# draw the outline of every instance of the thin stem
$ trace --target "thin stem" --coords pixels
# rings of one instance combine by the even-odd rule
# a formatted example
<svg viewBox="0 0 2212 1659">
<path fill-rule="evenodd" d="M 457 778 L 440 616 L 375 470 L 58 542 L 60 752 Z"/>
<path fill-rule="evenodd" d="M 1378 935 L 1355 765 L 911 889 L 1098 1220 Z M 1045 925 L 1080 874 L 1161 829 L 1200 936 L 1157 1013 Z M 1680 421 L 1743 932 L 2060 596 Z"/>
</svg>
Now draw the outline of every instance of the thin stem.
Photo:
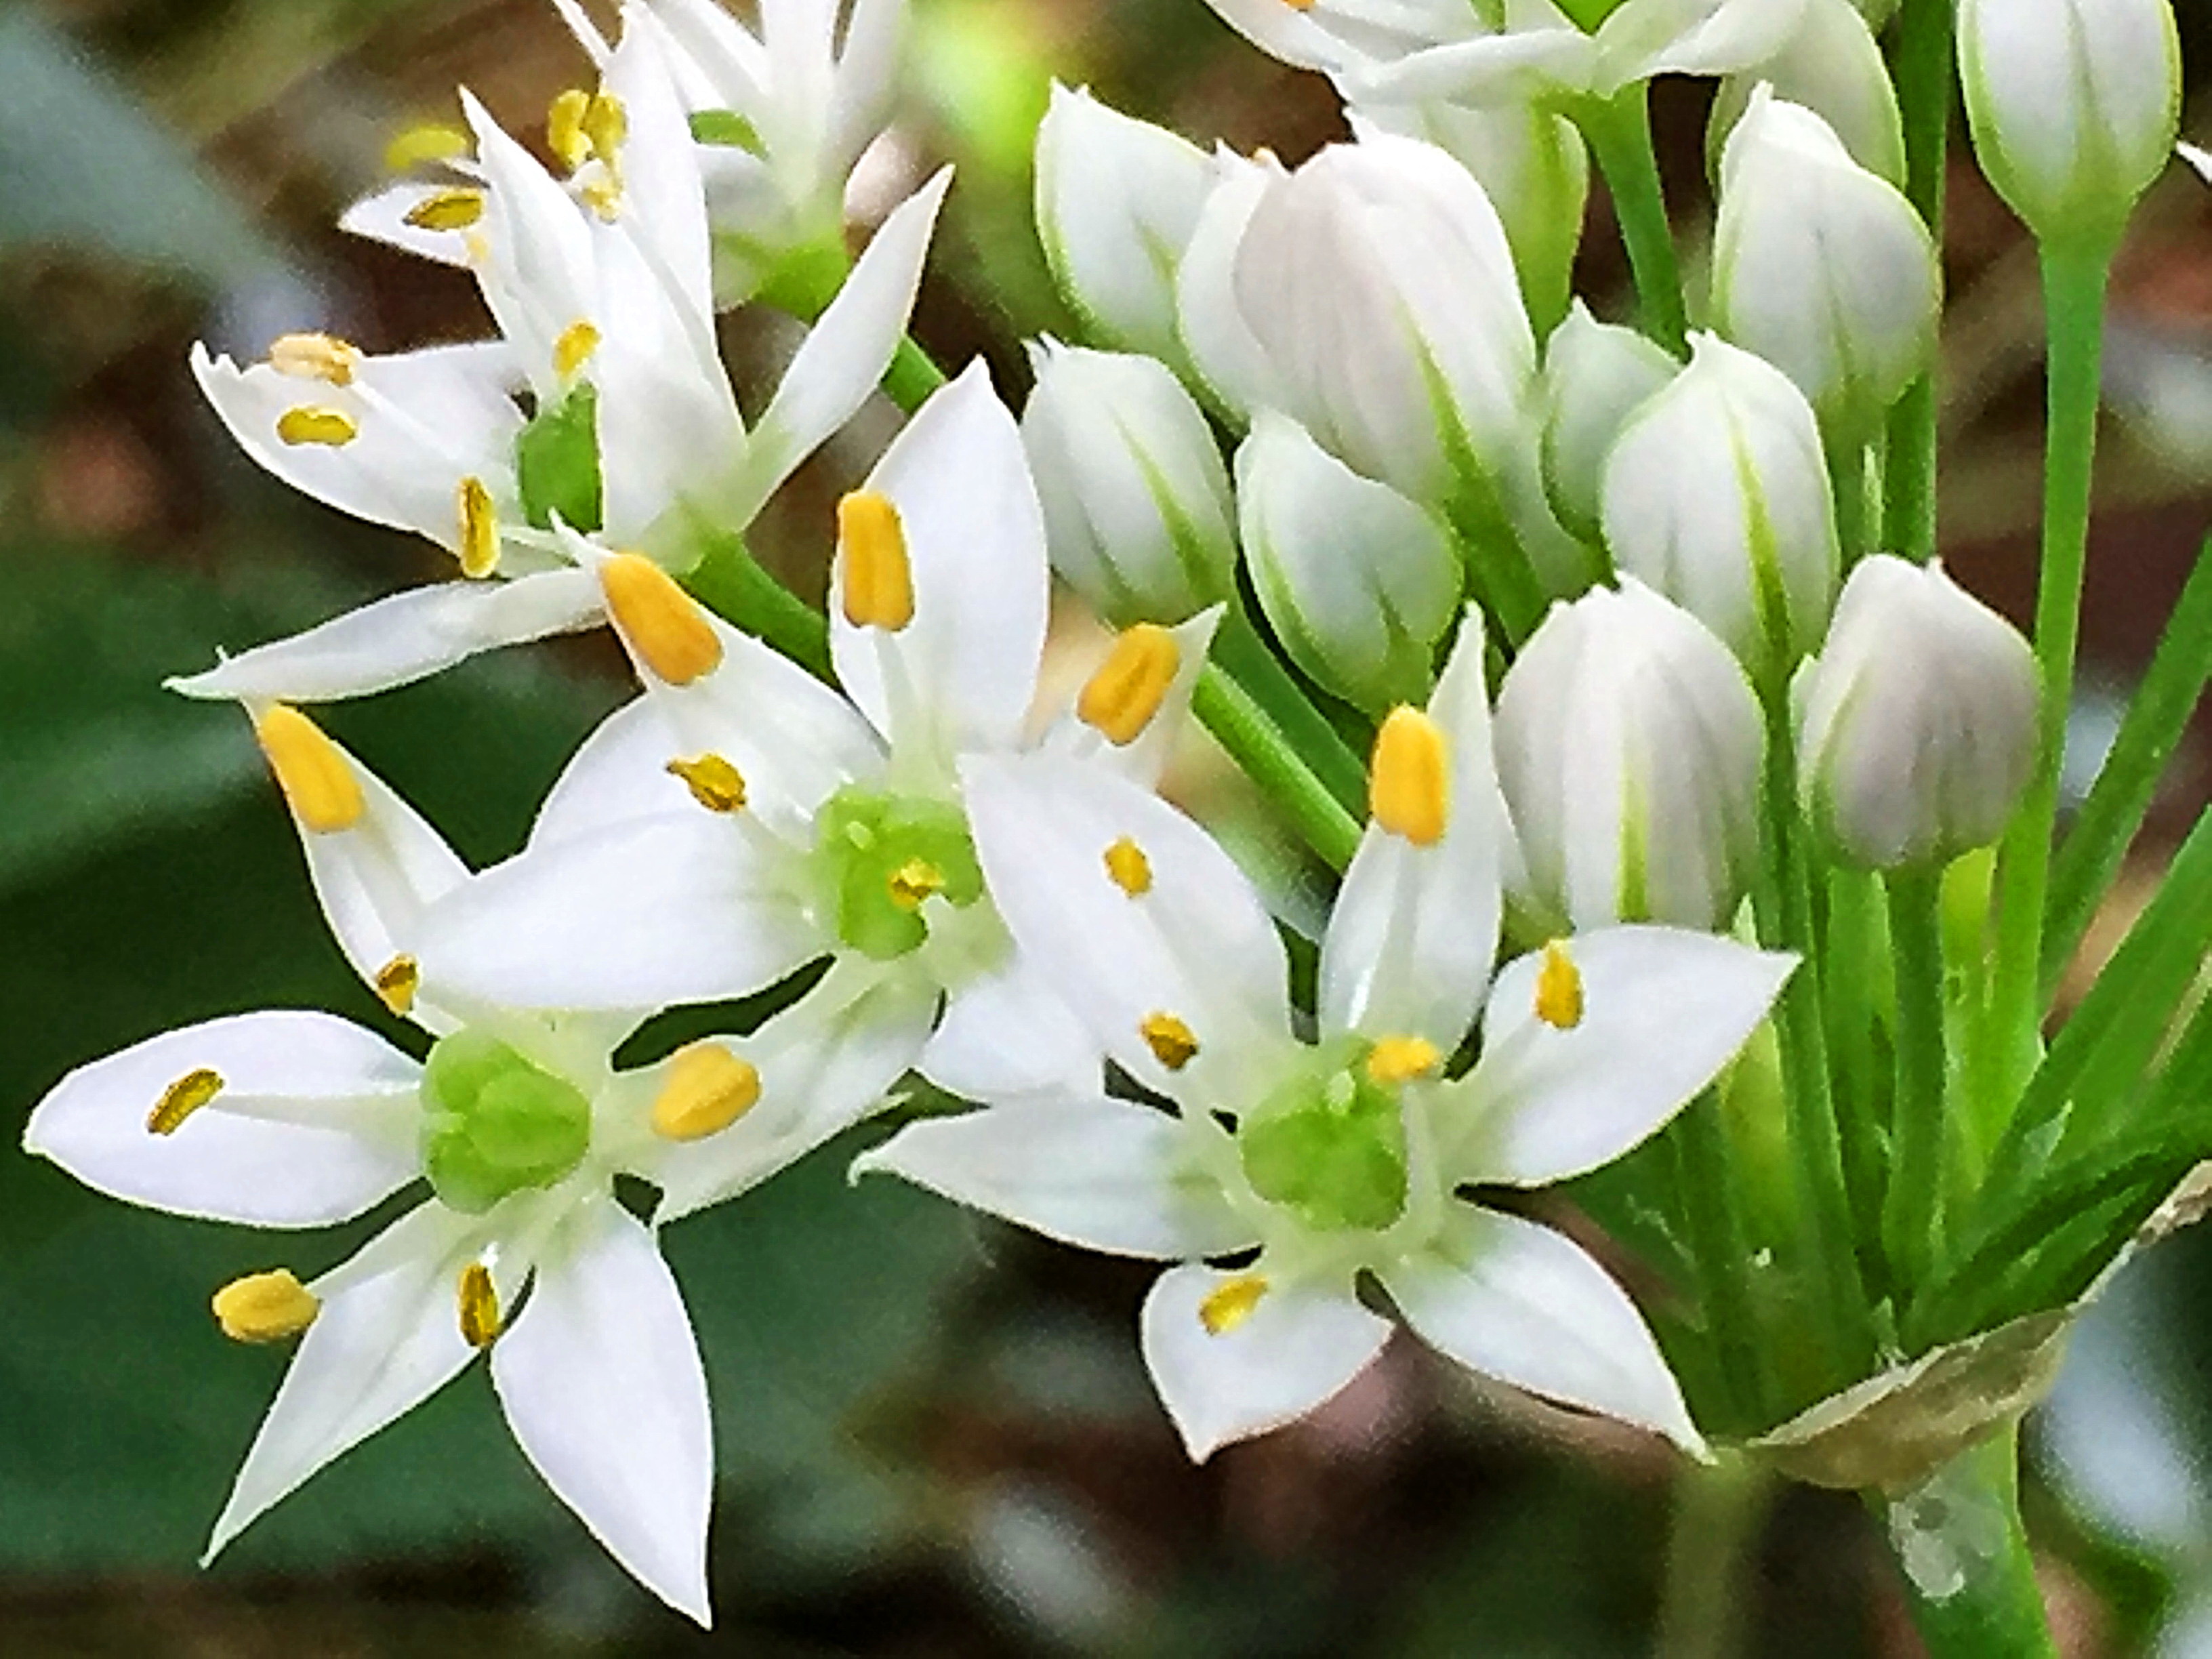
<svg viewBox="0 0 2212 1659">
<path fill-rule="evenodd" d="M 1724 1454 L 1711 1465 L 1686 1464 L 1677 1478 L 1658 1633 L 1652 1650 L 1656 1659 L 1735 1659 L 1745 1650 L 1758 1545 L 1777 1489 L 1773 1478 L 1753 1459 Z"/>
<path fill-rule="evenodd" d="M 1911 1615 L 1932 1659 L 2057 1659 L 2019 1507 L 2017 1424 L 1958 1455 L 1912 1492 L 1880 1503 L 1892 1552 L 1899 1565 Z"/>
<path fill-rule="evenodd" d="M 1876 528 L 1868 502 L 1867 447 L 1863 443 L 1848 439 L 1826 444 L 1827 461 L 1842 565 L 1846 573 L 1875 548 L 1871 540 Z"/>
<path fill-rule="evenodd" d="M 1875 1007 L 1880 954 L 1884 950 L 1878 878 L 1858 871 L 1836 870 L 1829 875 L 1823 987 L 1836 1105 L 1852 1210 L 1860 1237 L 1881 1236 L 1881 1212 L 1887 1176 L 1882 1154 L 1885 1130 L 1878 1116 L 1880 1093 L 1876 1085 Z"/>
<path fill-rule="evenodd" d="M 1893 1111 L 1892 1178 L 1885 1206 L 1883 1233 L 1895 1285 L 1911 1286 L 1928 1283 L 1940 1259 L 1946 1156 L 1944 976 L 1941 923 L 1941 877 L 1935 872 L 1894 872 L 1887 881 L 1896 999 L 1895 1042 L 1896 1085 Z"/>
<path fill-rule="evenodd" d="M 684 580 L 696 598 L 734 625 L 752 634 L 825 681 L 832 678 L 827 619 L 791 591 L 751 555 L 742 537 L 723 531 L 708 535 L 706 553 Z"/>
<path fill-rule="evenodd" d="M 1364 806 L 1366 784 L 1365 769 L 1359 757 L 1307 696 L 1259 632 L 1239 599 L 1231 601 L 1216 633 L 1211 653 L 1226 674 L 1291 743 L 1310 769 L 1342 808 L 1355 813 Z"/>
<path fill-rule="evenodd" d="M 1675 1151 L 1686 1243 L 1697 1270 L 1699 1295 L 1730 1407 L 1742 1422 L 1765 1423 L 1772 1406 L 1747 1266 L 1753 1255 L 1741 1202 L 1743 1179 L 1729 1145 L 1718 1091 L 1709 1090 L 1679 1115 L 1668 1131 Z"/>
<path fill-rule="evenodd" d="M 1954 80 L 1954 0 L 1905 0 L 1893 46 L 1893 68 L 1903 121 L 1906 160 L 1906 194 L 1929 228 L 1940 250 L 1944 240 L 1946 179 Z M 1889 550 L 1920 563 L 1934 556 L 1937 544 L 1938 395 L 1933 370 L 1916 381 L 1890 415 L 1887 434 L 1884 543 Z"/>
<path fill-rule="evenodd" d="M 2041 1012 L 2041 934 L 2079 629 L 2100 393 L 2103 309 L 2112 250 L 2100 245 L 2045 246 L 2043 252 L 2049 356 L 2045 519 L 2035 642 L 2041 685 L 2039 764 L 2026 799 L 2002 847 L 1997 878 L 1998 932 L 1991 991 L 1977 1079 L 1977 1109 L 1986 1114 L 2006 1110 L 2033 1063 Z"/>
<path fill-rule="evenodd" d="M 1686 352 L 1688 325 L 1679 263 L 1650 126 L 1647 86 L 1639 81 L 1606 102 L 1591 105 L 1580 112 L 1579 124 L 1595 155 L 1608 187 L 1636 282 L 1645 331 L 1678 357 Z"/>
<path fill-rule="evenodd" d="M 1317 855 L 1340 872 L 1347 866 L 1360 839 L 1361 825 L 1310 769 L 1294 745 L 1255 701 L 1217 664 L 1207 664 L 1194 690 L 1193 707 L 1200 720 L 1269 799 L 1285 812 Z"/>
<path fill-rule="evenodd" d="M 927 398 L 947 383 L 947 377 L 931 356 L 909 335 L 903 336 L 881 383 L 883 391 L 898 408 L 907 414 L 913 414 Z"/>
</svg>

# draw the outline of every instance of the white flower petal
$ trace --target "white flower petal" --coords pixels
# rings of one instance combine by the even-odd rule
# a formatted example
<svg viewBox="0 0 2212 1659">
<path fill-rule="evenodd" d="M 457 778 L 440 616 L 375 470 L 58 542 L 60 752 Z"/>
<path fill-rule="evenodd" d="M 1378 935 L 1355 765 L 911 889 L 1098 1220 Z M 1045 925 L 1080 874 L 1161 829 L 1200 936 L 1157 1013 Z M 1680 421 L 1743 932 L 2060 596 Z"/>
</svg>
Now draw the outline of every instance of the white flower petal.
<svg viewBox="0 0 2212 1659">
<path fill-rule="evenodd" d="M 25 1151 L 50 1158 L 86 1184 L 118 1199 L 186 1216 L 283 1228 L 327 1226 L 362 1213 L 406 1184 L 420 1170 L 415 1148 L 420 1067 L 375 1034 L 334 1016 L 312 1012 L 270 1011 L 224 1018 L 165 1033 L 70 1073 L 34 1108 L 23 1134 Z M 215 1097 L 167 1136 L 149 1132 L 148 1116 L 173 1084 L 203 1068 L 215 1072 L 223 1085 Z"/>
<path fill-rule="evenodd" d="M 865 488 L 890 498 L 899 514 L 912 569 L 913 621 L 896 633 L 854 627 L 842 614 L 844 550 L 841 547 L 832 578 L 831 646 L 839 679 L 854 701 L 895 746 L 939 757 L 945 763 L 969 749 L 1011 749 L 1018 744 L 1034 695 L 1046 627 L 1049 580 L 1042 515 L 1016 422 L 994 392 L 987 366 L 980 359 L 928 400 L 876 465 Z"/>
<path fill-rule="evenodd" d="M 1200 1165 L 1200 1130 L 1160 1109 L 1094 1095 L 993 1105 L 984 1110 L 913 1123 L 853 1164 L 854 1176 L 880 1170 L 896 1174 L 953 1201 L 987 1212 L 1063 1243 L 1110 1254 L 1170 1259 L 1228 1254 L 1255 1243 L 1255 1228 L 1238 1216 Z"/>
<path fill-rule="evenodd" d="M 1596 90 L 1607 95 L 1632 82 L 1669 73 L 1698 76 L 1723 75 L 1752 68 L 1778 53 L 1799 27 L 1804 0 L 1627 0 L 1605 20 L 1595 38 L 1601 64 Z"/>
<path fill-rule="evenodd" d="M 1464 1207 L 1426 1255 L 1383 1269 L 1381 1276 L 1410 1327 L 1431 1346 L 1464 1365 L 1549 1399 L 1656 1431 L 1696 1455 L 1704 1449 L 1677 1383 L 1640 1315 L 1622 1289 L 1580 1248 L 1547 1227 L 1501 1213 Z"/>
<path fill-rule="evenodd" d="M 1166 1272 L 1148 1293 L 1141 1314 L 1141 1348 L 1157 1389 L 1193 1460 L 1202 1462 L 1223 1445 L 1271 1431 L 1303 1417 L 1339 1393 L 1378 1355 L 1391 1330 L 1390 1322 L 1361 1307 L 1349 1294 L 1297 1286 L 1270 1287 L 1243 1322 L 1214 1335 L 1200 1318 L 1200 1305 L 1222 1284 L 1241 1274 L 1188 1264 Z"/>
<path fill-rule="evenodd" d="M 470 1219 L 431 1202 L 398 1219 L 354 1256 L 310 1286 L 321 1301 L 320 1311 L 303 1339 L 214 1528 L 203 1565 L 253 1521 L 325 1465 L 429 1397 L 466 1366 L 474 1352 L 460 1333 L 456 1306 L 457 1282 L 477 1229 Z"/>
<path fill-rule="evenodd" d="M 529 849 L 535 850 L 635 818 L 681 815 L 692 799 L 683 780 L 665 769 L 670 758 L 696 757 L 699 751 L 683 744 L 669 721 L 661 698 L 644 694 L 621 707 L 595 726 L 572 756 L 540 808 L 531 833 Z"/>
<path fill-rule="evenodd" d="M 516 1442 L 548 1484 L 622 1565 L 665 1601 L 703 1626 L 711 1625 L 706 1558 L 714 1462 L 706 1380 L 691 1327 L 677 1284 L 647 1229 L 608 1195 L 588 1201 L 568 1217 L 541 1259 L 530 1298 L 491 1351 L 492 1377 Z"/>
<path fill-rule="evenodd" d="M 627 118 L 620 173 L 624 209 L 617 222 L 620 230 L 644 250 L 655 273 L 668 287 L 671 299 L 692 319 L 710 354 L 713 309 L 709 234 L 696 143 L 674 82 L 671 44 L 650 8 L 625 6 L 622 39 L 605 66 L 604 88 L 621 100 Z"/>
<path fill-rule="evenodd" d="M 1176 642 L 1177 669 L 1153 714 L 1133 741 L 1119 747 L 1068 711 L 1050 729 L 1038 746 L 1045 751 L 1075 756 L 1110 769 L 1149 789 L 1155 787 L 1166 770 L 1179 742 L 1189 731 L 1191 702 L 1225 607 L 1215 605 L 1167 630 Z"/>
<path fill-rule="evenodd" d="M 988 1103 L 1039 1093 L 1088 1095 L 1101 1086 L 1103 1056 L 1095 1036 L 1035 971 L 1024 968 L 1017 954 L 992 973 L 951 993 L 942 1020 L 916 1066 L 938 1087 L 957 1096 Z"/>
<path fill-rule="evenodd" d="M 1269 155 L 1251 161 L 1224 150 L 1215 157 L 1221 179 L 1204 203 L 1176 275 L 1177 329 L 1194 368 L 1218 400 L 1247 416 L 1261 407 L 1279 406 L 1285 398 L 1276 370 L 1237 301 L 1234 277 L 1237 254 L 1253 215 L 1273 184 L 1285 177 L 1281 166 Z M 1261 4 L 1279 4 L 1279 0 L 1259 0 Z"/>
<path fill-rule="evenodd" d="M 558 386 L 552 368 L 556 340 L 573 322 L 592 319 L 598 297 L 592 232 L 583 210 L 530 153 L 505 132 L 465 88 L 459 93 L 465 118 L 477 138 L 478 158 L 487 187 L 483 216 L 477 228 L 489 252 L 478 268 L 480 286 L 502 335 L 514 344 L 543 392 Z"/>
<path fill-rule="evenodd" d="M 1587 91 L 1600 71 L 1600 56 L 1596 41 L 1562 19 L 1557 27 L 1533 27 L 1446 43 L 1355 72 L 1350 79 L 1358 98 L 1376 103 L 1396 104 L 1438 100 L 1486 109 Z"/>
<path fill-rule="evenodd" d="M 403 182 L 391 185 L 359 199 L 344 210 L 338 222 L 339 229 L 458 269 L 467 269 L 470 264 L 465 232 L 426 230 L 409 222 L 408 216 L 429 198 L 448 193 L 454 186 L 447 183 Z"/>
<path fill-rule="evenodd" d="M 587 628 L 604 619 L 603 599 L 596 582 L 582 572 L 553 569 L 510 581 L 438 583 L 374 601 L 295 635 L 228 658 L 213 669 L 167 682 L 169 689 L 191 696 L 311 702 L 362 696 L 417 681 L 483 651 Z"/>
<path fill-rule="evenodd" d="M 1600 1168 L 1643 1142 L 1713 1080 L 1756 1030 L 1796 963 L 1792 957 L 1759 951 L 1725 938 L 1665 927 L 1621 926 L 1577 935 L 1562 945 L 1580 975 L 1583 1004 L 1580 1023 L 1563 1030 L 1543 1023 L 1534 1011 L 1541 952 L 1522 957 L 1501 970 L 1485 1017 L 1483 1056 L 1459 1088 L 1469 1115 L 1469 1136 L 1446 1162 L 1468 1179 L 1517 1185 L 1542 1185 Z"/>
</svg>

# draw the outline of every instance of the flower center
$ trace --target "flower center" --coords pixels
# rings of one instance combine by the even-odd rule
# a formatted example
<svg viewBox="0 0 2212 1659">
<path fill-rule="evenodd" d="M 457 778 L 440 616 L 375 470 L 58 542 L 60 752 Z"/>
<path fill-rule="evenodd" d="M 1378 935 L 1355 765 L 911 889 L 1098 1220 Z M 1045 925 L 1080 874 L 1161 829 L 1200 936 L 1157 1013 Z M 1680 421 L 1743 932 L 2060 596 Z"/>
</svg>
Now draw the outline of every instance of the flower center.
<svg viewBox="0 0 2212 1659">
<path fill-rule="evenodd" d="M 920 947 L 928 937 L 930 901 L 938 899 L 963 908 L 982 896 L 982 874 L 964 817 L 957 807 L 940 801 L 849 787 L 832 796 L 819 812 L 814 858 L 819 885 L 842 942 L 877 961 L 892 960 Z"/>
<path fill-rule="evenodd" d="M 575 1086 L 544 1069 L 509 1045 L 484 1033 L 464 1030 L 441 1039 L 432 1048 L 421 1090 L 426 1114 L 419 1134 L 425 1170 L 439 1199 L 454 1210 L 479 1215 L 515 1192 L 552 1186 L 575 1169 L 588 1150 L 591 1131 L 591 1103 Z"/>
<path fill-rule="evenodd" d="M 1425 1070 L 1410 1063 L 1419 1058 L 1434 1059 L 1434 1050 L 1411 1039 L 1387 1039 L 1373 1044 L 1360 1037 L 1344 1037 L 1319 1048 L 1309 1069 L 1282 1086 L 1239 1124 L 1236 1136 L 1245 1176 L 1260 1196 L 1294 1212 L 1305 1224 L 1322 1231 L 1381 1230 L 1395 1223 L 1404 1212 L 1409 1186 L 1400 1094 L 1404 1083 Z"/>
</svg>

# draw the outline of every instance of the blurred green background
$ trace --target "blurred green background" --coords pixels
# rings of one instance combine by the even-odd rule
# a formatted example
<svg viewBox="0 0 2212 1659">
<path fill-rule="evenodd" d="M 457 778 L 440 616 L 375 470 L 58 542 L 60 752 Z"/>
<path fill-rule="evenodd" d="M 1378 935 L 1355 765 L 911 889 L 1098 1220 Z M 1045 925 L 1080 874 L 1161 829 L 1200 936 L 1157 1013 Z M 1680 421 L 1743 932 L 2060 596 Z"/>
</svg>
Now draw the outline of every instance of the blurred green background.
<svg viewBox="0 0 2212 1659">
<path fill-rule="evenodd" d="M 507 1437 L 480 1370 L 319 1478 L 202 1576 L 192 1562 L 283 1359 L 223 1342 L 205 1313 L 208 1292 L 238 1272 L 333 1262 L 365 1231 L 276 1239 L 130 1212 L 19 1156 L 0 1156 L 0 1655 L 776 1654 L 1628 1656 L 1663 1644 L 1673 1462 L 1654 1446 L 1474 1385 L 1405 1343 L 1310 1423 L 1189 1469 L 1148 1390 L 1130 1337 L 1145 1274 L 981 1224 L 887 1182 L 848 1189 L 838 1150 L 669 1235 L 711 1368 L 724 1484 L 714 1530 L 720 1628 L 705 1637 L 635 1589 L 533 1479 Z M 467 279 L 337 235 L 335 213 L 376 179 L 386 141 L 411 121 L 450 116 L 462 82 L 526 136 L 584 64 L 539 0 L 21 0 L 0 6 L 0 1115 L 9 1126 L 69 1067 L 170 1025 L 255 1006 L 307 1004 L 383 1019 L 325 938 L 286 823 L 236 714 L 167 696 L 161 678 L 441 570 L 435 550 L 349 522 L 273 485 L 231 449 L 183 370 L 191 339 L 252 356 L 280 331 L 326 326 L 381 351 L 483 329 Z M 870 176 L 895 184 L 949 156 L 963 171 L 915 331 L 947 363 L 986 353 L 1018 397 L 1020 335 L 1066 326 L 1028 231 L 1028 145 L 1052 75 L 1192 134 L 1301 156 L 1339 130 L 1326 89 L 1244 49 L 1198 0 L 918 0 L 914 72 L 900 121 Z M 2070 1655 L 2212 1656 L 2212 1244 L 2187 1237 L 2130 1271 L 2085 1327 L 2056 1403 L 2039 1419 L 2033 1515 Z M 2176 178 L 2149 202 L 2118 286 L 2108 392 L 2116 416 L 2094 544 L 2079 745 L 2088 767 L 2195 552 L 2212 471 L 2212 197 Z M 568 750 L 627 687 L 604 641 L 483 660 L 429 684 L 331 711 L 330 724 L 480 862 L 512 851 Z M 1964 580 L 2020 616 L 2031 596 L 2040 370 L 2033 259 L 2000 207 L 1963 171 L 1955 194 L 1947 388 L 1946 549 Z M 1739 1606 L 1745 1655 L 1902 1656 L 1913 1651 L 1876 1537 L 1854 1501 L 1797 1490 L 1772 1497 Z M 763 537 L 769 557 L 818 589 L 833 501 L 892 429 L 879 409 L 785 493 Z M 1700 223 L 1700 94 L 1664 87 L 1659 114 L 1686 230 Z M 2164 841 L 2202 805 L 2208 750 L 2187 753 L 2131 881 L 2154 881 Z M 725 326 L 742 387 L 766 378 L 792 333 L 748 315 Z M 1621 265 L 1601 196 L 1592 208 L 1583 286 L 1618 306 Z M 1217 817 L 1246 810 L 1200 750 L 1175 787 Z"/>
</svg>

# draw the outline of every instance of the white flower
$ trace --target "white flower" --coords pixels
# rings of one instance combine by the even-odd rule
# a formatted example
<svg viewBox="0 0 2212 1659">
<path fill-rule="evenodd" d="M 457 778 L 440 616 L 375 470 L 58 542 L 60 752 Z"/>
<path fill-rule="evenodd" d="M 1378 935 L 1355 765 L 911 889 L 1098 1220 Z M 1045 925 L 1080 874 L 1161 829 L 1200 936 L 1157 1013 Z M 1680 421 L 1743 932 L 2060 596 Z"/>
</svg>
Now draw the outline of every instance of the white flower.
<svg viewBox="0 0 2212 1659">
<path fill-rule="evenodd" d="M 705 1378 L 683 1300 L 653 1236 L 614 1196 L 617 1175 L 672 1186 L 696 1158 L 713 1161 L 730 1191 L 767 1177 L 849 1121 L 854 1086 L 871 1103 L 884 1080 L 823 1078 L 813 1035 L 746 1060 L 710 1040 L 641 1070 L 614 1072 L 609 1056 L 641 1015 L 527 1012 L 458 995 L 421 966 L 422 941 L 440 905 L 467 894 L 472 878 L 436 833 L 374 776 L 289 707 L 261 705 L 256 729 L 295 816 L 318 895 L 339 945 L 363 981 L 431 1039 L 423 1063 L 352 1022 L 321 1012 L 270 1011 L 224 1018 L 161 1035 L 70 1073 L 35 1109 L 23 1143 L 104 1193 L 174 1213 L 276 1229 L 321 1228 L 361 1216 L 421 1180 L 429 1194 L 346 1261 L 304 1286 L 284 1270 L 250 1276 L 216 1296 L 217 1319 L 240 1340 L 305 1336 L 211 1534 L 210 1556 L 320 1468 L 443 1387 L 483 1350 L 516 1443 L 549 1484 L 626 1569 L 679 1610 L 708 1622 L 705 1545 L 714 1467 Z M 926 1030 L 929 1007 L 916 1005 L 904 1017 Z"/>
<path fill-rule="evenodd" d="M 441 584 L 392 597 L 175 684 L 186 695 L 312 701 L 356 695 L 414 680 L 488 647 L 592 624 L 602 616 L 596 584 L 569 559 L 552 523 L 596 530 L 683 570 L 701 556 L 701 532 L 738 532 L 797 465 L 845 422 L 881 377 L 903 331 L 945 179 L 942 174 L 892 215 L 798 354 L 759 421 L 747 427 L 715 351 L 704 211 L 695 149 L 650 29 L 633 27 L 609 64 L 602 99 L 620 113 L 599 124 L 605 173 L 592 204 L 574 198 L 472 100 L 464 99 L 477 139 L 479 181 L 431 198 L 469 254 L 501 340 L 380 358 L 321 336 L 288 337 L 266 362 L 243 368 L 196 348 L 193 364 L 204 390 L 243 447 L 273 474 L 344 512 L 423 534 L 456 554 L 468 586 Z M 535 411 L 526 420 L 512 393 L 527 392 Z"/>
<path fill-rule="evenodd" d="M 1725 80 L 1715 101 L 1708 136 L 1708 154 L 1717 159 L 1759 84 L 1771 85 L 1777 98 L 1814 110 L 1830 125 L 1859 165 L 1899 187 L 1906 181 L 1901 113 L 1887 62 L 1866 14 L 1850 0 L 1807 0 L 1798 27 L 1777 54 Z"/>
<path fill-rule="evenodd" d="M 1473 614 L 1426 713 L 1401 708 L 1378 738 L 1372 823 L 1348 872 L 1322 951 L 1316 1042 L 1297 1038 L 1281 942 L 1258 896 L 1217 843 L 1172 808 L 1121 778 L 1050 757 L 973 759 L 965 769 L 986 873 L 1025 952 L 1055 981 L 1113 1058 L 1174 1110 L 1084 1093 L 911 1125 L 854 1167 L 895 1172 L 939 1193 L 1082 1247 L 1172 1261 L 1143 1308 L 1142 1349 L 1157 1387 L 1194 1457 L 1299 1418 L 1339 1391 L 1375 1357 L 1391 1328 L 1354 1288 L 1372 1273 L 1414 1332 L 1451 1358 L 1535 1392 L 1700 1444 L 1674 1379 L 1631 1302 L 1595 1262 L 1557 1232 L 1459 1198 L 1464 1184 L 1539 1188 L 1605 1164 L 1647 1138 L 1713 1078 L 1762 1018 L 1791 963 L 1712 936 L 1622 927 L 1557 943 L 1504 969 L 1486 1000 L 1499 925 L 1499 871 L 1510 843 L 1491 767 L 1480 619 Z M 1482 1056 L 1464 1077 L 1446 1079 L 1445 1065 L 1481 1012 Z"/>
<path fill-rule="evenodd" d="M 832 651 L 844 695 L 709 614 L 646 560 L 576 546 L 594 569 L 648 694 L 606 721 L 581 750 L 544 808 L 528 853 L 442 909 L 423 952 L 447 983 L 521 1006 L 627 1008 L 746 995 L 826 955 L 836 966 L 786 1019 L 810 1009 L 834 987 L 948 1007 L 939 1030 L 857 1024 L 824 1048 L 865 1055 L 886 1085 L 911 1063 L 946 1089 L 981 1097 L 1097 1080 L 1099 1051 L 1067 1012 L 1024 971 L 987 891 L 972 842 L 957 763 L 961 756 L 1024 750 L 1044 638 L 1048 581 L 1042 517 L 1016 428 L 980 363 L 931 398 L 841 512 L 841 545 L 833 578 Z M 1218 614 L 1208 611 L 1176 629 L 1131 629 L 1045 744 L 1152 779 L 1164 762 Z M 704 1175 L 664 1200 L 664 1218 L 721 1195 Z"/>
<path fill-rule="evenodd" d="M 1845 584 L 1827 643 L 1807 671 L 1801 720 L 1800 780 L 1808 811 L 1832 848 L 1852 865 L 1881 869 L 1940 864 L 1999 839 L 2018 806 L 2034 766 L 2039 684 L 2033 651 L 2015 629 L 1955 585 L 1942 569 L 1878 554 L 1862 561 Z"/>
<path fill-rule="evenodd" d="M 1595 540 L 1601 532 L 1602 476 L 1612 449 L 1635 410 L 1669 386 L 1681 367 L 1664 349 L 1632 328 L 1600 323 L 1578 300 L 1547 343 L 1544 368 L 1544 476 L 1553 507 L 1572 532 Z"/>
</svg>

